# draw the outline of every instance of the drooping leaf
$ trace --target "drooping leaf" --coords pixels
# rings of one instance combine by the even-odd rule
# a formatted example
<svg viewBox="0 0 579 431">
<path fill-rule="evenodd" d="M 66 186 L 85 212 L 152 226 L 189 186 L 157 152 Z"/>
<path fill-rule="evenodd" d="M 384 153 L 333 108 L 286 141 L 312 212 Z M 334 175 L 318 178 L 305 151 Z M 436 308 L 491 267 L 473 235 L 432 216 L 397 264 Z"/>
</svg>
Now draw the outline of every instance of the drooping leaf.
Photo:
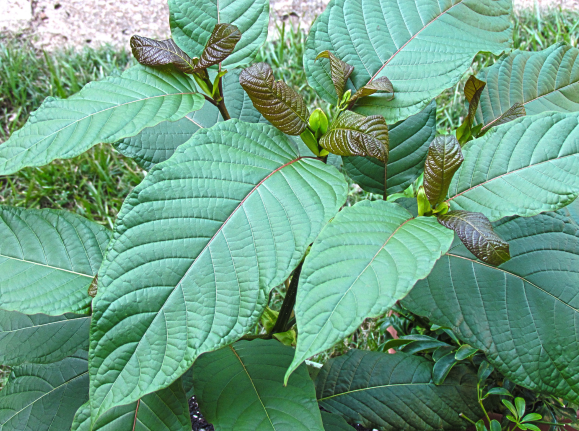
<svg viewBox="0 0 579 431">
<path fill-rule="evenodd" d="M 231 24 L 221 23 L 216 25 L 198 62 L 196 65 L 197 70 L 207 68 L 222 62 L 233 53 L 237 44 L 240 40 L 242 35 L 238 28 Z"/>
<path fill-rule="evenodd" d="M 331 359 L 325 364 L 316 381 L 316 394 L 321 407 L 333 413 L 344 415 L 352 421 L 369 428 L 377 427 L 384 431 L 412 431 L 461 430 L 466 428 L 467 423 L 459 417 L 460 412 L 469 417 L 482 417 L 482 412 L 477 405 L 476 376 L 463 366 L 455 367 L 442 385 L 432 384 L 432 363 L 424 358 L 403 353 L 389 354 L 353 349 L 345 355 Z"/>
<path fill-rule="evenodd" d="M 428 278 L 419 282 L 403 302 L 405 307 L 439 325 L 451 328 L 464 342 L 483 351 L 490 362 L 511 381 L 537 392 L 553 394 L 571 401 L 579 399 L 579 357 L 575 354 L 579 347 L 579 335 L 577 322 L 579 318 L 578 274 L 568 268 L 576 268 L 579 263 L 579 227 L 554 212 L 529 218 L 514 217 L 493 224 L 496 233 L 510 244 L 511 260 L 496 268 L 476 260 L 458 240 L 451 249 L 435 266 Z"/>
<path fill-rule="evenodd" d="M 8 141 L 0 145 L 0 175 L 8 175 L 28 166 L 40 166 L 57 159 L 77 156 L 98 143 L 113 143 L 123 138 L 136 135 L 145 128 L 153 126 L 163 121 L 175 121 L 202 107 L 205 98 L 197 92 L 193 80 L 180 72 L 170 72 L 157 70 L 143 66 L 136 66 L 125 71 L 121 76 L 105 78 L 88 84 L 78 93 L 64 100 L 48 97 L 38 110 L 33 113 L 24 127 L 13 134 Z"/>
<path fill-rule="evenodd" d="M 534 115 L 549 111 L 557 111 L 566 113 L 579 111 L 579 64 L 577 57 L 579 53 L 578 49 L 562 43 L 558 43 L 542 51 L 536 52 L 516 51 L 506 56 L 490 67 L 484 69 L 478 74 L 478 78 L 488 83 L 483 92 L 477 114 L 477 122 L 484 125 L 483 131 L 500 123 L 521 114 Z M 517 105 L 516 110 L 512 107 Z M 510 109 L 510 114 L 506 115 Z"/>
<path fill-rule="evenodd" d="M 480 100 L 481 95 L 486 85 L 485 82 L 478 79 L 474 76 L 470 76 L 465 84 L 464 93 L 469 105 L 468 108 L 468 113 L 461 126 L 457 129 L 456 134 L 458 141 L 463 145 L 474 137 L 473 125 Z"/>
<path fill-rule="evenodd" d="M 350 104 L 352 104 L 359 99 L 365 97 L 369 96 L 378 92 L 390 93 L 393 94 L 394 92 L 393 86 L 390 80 L 386 77 L 380 77 L 370 82 L 361 88 L 353 95 L 351 99 Z"/>
<path fill-rule="evenodd" d="M 472 212 L 482 212 L 491 222 L 510 215 L 532 216 L 542 212 L 556 210 L 572 202 L 579 193 L 579 113 L 567 114 L 548 112 L 543 114 L 522 118 L 492 129 L 484 136 L 471 142 L 463 148 L 464 162 L 454 177 L 450 186 L 448 202 L 454 210 L 460 209 Z"/>
<path fill-rule="evenodd" d="M 458 236 L 469 251 L 481 260 L 491 265 L 497 266 L 509 260 L 510 259 L 509 248 L 509 244 L 503 240 L 495 233 L 489 220 L 481 213 L 474 213 L 465 211 L 457 210 L 438 216 L 438 221 L 444 226 L 455 231 Z"/>
<path fill-rule="evenodd" d="M 250 64 L 261 46 L 266 41 L 269 22 L 269 0 L 169 0 L 171 34 L 177 45 L 192 57 L 201 57 L 216 25 L 222 23 L 228 23 L 236 26 L 243 36 L 236 46 L 232 54 L 222 62 L 223 66 L 229 69 Z"/>
<path fill-rule="evenodd" d="M 133 158 L 144 169 L 149 170 L 156 164 L 166 160 L 172 155 L 178 146 L 186 142 L 195 133 L 200 129 L 211 127 L 223 119 L 218 110 L 213 104 L 207 103 L 202 108 L 175 122 L 165 122 L 144 130 L 137 136 L 125 139 L 116 143 L 115 148 L 125 156 Z M 224 101 L 231 118 L 236 118 L 249 123 L 267 122 L 263 116 L 254 108 L 248 95 L 239 84 L 239 78 L 240 70 L 234 70 L 223 76 L 223 87 L 225 95 Z"/>
<path fill-rule="evenodd" d="M 60 316 L 48 316 L 43 314 L 27 315 L 17 312 L 0 310 L 0 364 L 14 366 L 26 363 L 52 363 L 63 359 L 80 349 L 88 349 L 90 316 L 68 314 Z"/>
<path fill-rule="evenodd" d="M 424 168 L 424 189 L 430 203 L 433 207 L 439 204 L 445 200 L 451 183 L 452 178 L 463 162 L 464 160 L 460 144 L 454 136 L 450 135 L 436 137 L 430 145 Z"/>
<path fill-rule="evenodd" d="M 388 194 L 402 192 L 419 176 L 423 169 L 428 148 L 436 133 L 436 103 L 434 99 L 423 111 L 403 121 L 389 126 L 388 190 Z M 353 157 L 343 157 L 344 168 L 351 179 L 367 192 L 384 194 L 384 164 L 375 158 L 355 156 Z"/>
<path fill-rule="evenodd" d="M 199 357 L 193 368 L 194 386 L 200 409 L 206 419 L 218 429 L 242 431 L 288 430 L 305 431 L 324 431 L 319 408 L 316 402 L 314 385 L 304 364 L 300 367 L 284 387 L 283 375 L 292 358 L 294 350 L 274 340 L 255 340 L 253 341 L 241 341 L 212 353 L 207 353 Z"/>
<path fill-rule="evenodd" d="M 433 383 L 437 385 L 440 385 L 444 383 L 446 378 L 458 361 L 453 353 L 449 353 L 443 357 L 438 360 L 434 365 L 432 373 Z"/>
<path fill-rule="evenodd" d="M 427 276 L 436 261 L 450 247 L 453 237 L 452 232 L 439 225 L 434 218 L 425 217 L 413 218 L 411 214 L 399 205 L 383 201 L 363 201 L 351 207 L 344 208 L 324 229 L 314 244 L 305 261 L 301 275 L 295 311 L 299 336 L 294 360 L 287 374 L 306 359 L 333 346 L 338 341 L 351 333 L 368 317 L 375 317 L 382 314 L 407 294 L 418 280 Z"/>
<path fill-rule="evenodd" d="M 326 431 L 352 431 L 353 427 L 348 424 L 340 415 L 330 413 L 323 411 L 321 413 L 324 429 Z"/>
<path fill-rule="evenodd" d="M 331 123 L 328 131 L 319 141 L 320 145 L 327 150 L 335 154 L 343 156 L 368 156 L 376 158 L 384 163 L 388 160 L 388 126 L 382 116 L 375 116 L 365 117 L 350 111 L 344 111 L 335 121 Z"/>
<path fill-rule="evenodd" d="M 73 422 L 71 431 L 191 431 L 191 421 L 187 399 L 180 378 L 167 388 L 147 395 L 138 401 L 130 404 L 114 408 L 106 412 L 96 423 L 91 430 L 90 423 L 90 407 L 88 402 L 84 404 L 78 409 Z"/>
<path fill-rule="evenodd" d="M 346 63 L 342 61 L 330 52 L 326 50 L 322 52 L 316 57 L 316 62 L 321 58 L 327 58 L 330 62 L 331 76 L 337 96 L 338 100 L 341 100 L 344 93 L 344 89 L 349 78 L 354 69 L 353 67 Z"/>
<path fill-rule="evenodd" d="M 197 356 L 234 342 L 255 325 L 267 303 L 269 291 L 286 280 L 324 225 L 344 203 L 347 195 L 347 183 L 336 169 L 312 158 L 300 157 L 290 140 L 273 127 L 230 120 L 199 132 L 167 161 L 156 166 L 125 201 L 99 277 L 99 293 L 93 304 L 93 320 L 91 328 L 91 399 L 94 419 L 110 408 L 135 401 L 146 394 L 167 386 L 190 367 Z M 135 365 L 147 362 L 146 371 Z"/>
<path fill-rule="evenodd" d="M 87 352 L 80 351 L 74 355 L 52 364 L 44 365 L 32 364 L 22 365 L 14 368 L 7 384 L 0 393 L 0 431 L 62 431 L 70 429 L 76 410 L 88 400 L 88 392 L 89 380 L 87 368 Z"/>
<path fill-rule="evenodd" d="M 154 67 L 172 65 L 180 71 L 184 73 L 193 73 L 195 68 L 193 60 L 183 51 L 178 47 L 172 39 L 164 40 L 156 40 L 136 35 L 131 37 L 130 43 L 133 55 L 138 62 L 144 65 Z"/>
<path fill-rule="evenodd" d="M 454 86 L 470 66 L 475 55 L 480 51 L 488 51 L 497 55 L 510 48 L 512 32 L 510 17 L 512 5 L 510 0 L 410 0 L 402 2 L 395 2 L 388 0 L 332 0 L 324 12 L 313 25 L 307 41 L 304 64 L 309 83 L 321 97 L 332 104 L 336 104 L 336 97 L 328 64 L 314 60 L 318 53 L 327 50 L 355 68 L 350 78 L 354 88 L 358 89 L 381 77 L 389 77 L 397 96 L 393 98 L 391 94 L 375 95 L 358 100 L 355 110 L 364 115 L 383 115 L 388 123 L 394 123 L 417 113 L 445 89 Z"/>
<path fill-rule="evenodd" d="M 0 206 L 0 309 L 22 312 L 28 314 L 42 313 L 54 316 L 70 312 L 83 314 L 88 311 L 92 299 L 87 291 L 101 264 L 102 256 L 110 238 L 110 232 L 102 226 L 69 212 L 49 209 L 37 210 Z"/>
<path fill-rule="evenodd" d="M 308 110 L 302 97 L 294 90 L 282 81 L 275 81 L 272 69 L 267 63 L 258 63 L 242 71 L 240 75 L 240 83 L 251 99 L 254 106 L 269 122 L 288 135 L 299 135 L 306 129 L 309 116 Z"/>
</svg>

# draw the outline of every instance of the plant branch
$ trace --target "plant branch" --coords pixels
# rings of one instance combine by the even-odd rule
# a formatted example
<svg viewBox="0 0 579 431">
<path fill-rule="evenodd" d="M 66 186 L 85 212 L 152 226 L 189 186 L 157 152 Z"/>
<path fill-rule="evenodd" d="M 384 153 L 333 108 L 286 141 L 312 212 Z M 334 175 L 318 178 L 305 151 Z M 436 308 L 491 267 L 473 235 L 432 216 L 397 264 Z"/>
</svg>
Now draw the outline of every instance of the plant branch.
<svg viewBox="0 0 579 431">
<path fill-rule="evenodd" d="M 387 177 L 388 175 L 387 162 L 385 162 L 384 175 L 384 189 L 383 200 L 387 200 Z"/>
<path fill-rule="evenodd" d="M 231 117 L 225 105 L 224 99 L 223 88 L 223 77 L 219 78 L 218 88 L 220 100 L 217 105 L 218 108 L 222 116 L 225 121 L 226 121 L 232 118 Z"/>
<path fill-rule="evenodd" d="M 291 317 L 296 300 L 298 284 L 304 260 L 302 260 L 293 273 L 293 275 L 276 322 L 270 333 L 271 334 L 285 332 Z"/>
<path fill-rule="evenodd" d="M 210 97 L 206 95 L 204 95 L 205 99 L 215 106 L 218 107 L 218 103 Z"/>
</svg>

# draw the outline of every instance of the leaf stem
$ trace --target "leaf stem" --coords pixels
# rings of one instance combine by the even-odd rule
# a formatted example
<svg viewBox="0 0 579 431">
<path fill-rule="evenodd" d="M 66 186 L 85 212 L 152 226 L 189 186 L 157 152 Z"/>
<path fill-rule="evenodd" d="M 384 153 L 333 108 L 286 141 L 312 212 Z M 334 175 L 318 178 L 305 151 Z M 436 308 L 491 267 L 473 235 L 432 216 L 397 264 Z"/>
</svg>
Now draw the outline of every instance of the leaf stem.
<svg viewBox="0 0 579 431">
<path fill-rule="evenodd" d="M 476 426 L 476 423 L 469 418 L 465 415 L 462 413 L 460 413 L 459 416 L 460 417 L 466 420 Z"/>
<path fill-rule="evenodd" d="M 270 333 L 271 334 L 284 332 L 288 330 L 287 326 L 289 322 L 295 305 L 299 280 L 304 261 L 302 260 L 293 273 L 292 277 L 276 322 Z"/>
<path fill-rule="evenodd" d="M 223 77 L 219 78 L 218 88 L 219 94 L 221 99 L 216 106 L 217 106 L 222 116 L 225 121 L 226 121 L 232 118 L 231 117 L 225 105 L 224 98 L 225 96 L 223 92 Z"/>
<path fill-rule="evenodd" d="M 204 95 L 204 98 L 212 104 L 217 107 L 218 107 L 218 106 L 217 102 L 210 97 L 206 95 Z"/>
<path fill-rule="evenodd" d="M 384 189 L 383 200 L 385 200 L 386 201 L 388 196 L 387 191 L 387 179 L 388 175 L 387 162 L 385 162 L 384 175 Z"/>
</svg>

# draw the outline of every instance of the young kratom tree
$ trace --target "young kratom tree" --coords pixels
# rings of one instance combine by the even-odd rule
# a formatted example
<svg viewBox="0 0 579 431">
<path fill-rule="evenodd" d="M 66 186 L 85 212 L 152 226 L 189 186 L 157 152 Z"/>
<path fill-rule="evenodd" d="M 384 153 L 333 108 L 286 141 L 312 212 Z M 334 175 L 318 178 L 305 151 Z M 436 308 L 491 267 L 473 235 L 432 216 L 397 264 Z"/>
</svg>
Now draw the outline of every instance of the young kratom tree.
<svg viewBox="0 0 579 431">
<path fill-rule="evenodd" d="M 0 364 L 12 367 L 12 374 L 0 394 L 0 431 L 128 431 L 133 430 L 190 431 L 188 398 L 194 395 L 205 418 L 219 430 L 348 430 L 355 423 L 384 430 L 460 430 L 476 423 L 477 430 L 538 429 L 537 423 L 555 428 L 579 401 L 579 205 L 571 204 L 579 194 L 579 49 L 559 44 L 540 52 L 512 51 L 511 0 L 333 0 L 311 28 L 303 61 L 309 84 L 329 104 L 327 111 L 310 106 L 265 63 L 251 64 L 268 34 L 268 0 L 169 0 L 172 39 L 160 41 L 134 35 L 130 45 L 139 64 L 120 75 L 89 84 L 67 100 L 49 98 L 0 149 L 0 176 L 78 155 L 98 143 L 108 143 L 149 172 L 125 200 L 112 232 L 76 214 L 48 209 L 0 208 Z M 456 132 L 437 136 L 435 97 L 461 80 L 479 51 L 501 56 L 496 63 L 465 81 L 468 114 Z M 356 331 L 365 319 L 383 316 L 400 334 L 376 351 L 352 350 L 321 365 L 308 361 Z M 353 206 L 347 206 L 348 178 L 372 195 Z M 283 286 L 285 296 L 280 311 L 269 308 L 273 288 Z M 489 413 L 507 413 L 501 424 Z"/>
</svg>

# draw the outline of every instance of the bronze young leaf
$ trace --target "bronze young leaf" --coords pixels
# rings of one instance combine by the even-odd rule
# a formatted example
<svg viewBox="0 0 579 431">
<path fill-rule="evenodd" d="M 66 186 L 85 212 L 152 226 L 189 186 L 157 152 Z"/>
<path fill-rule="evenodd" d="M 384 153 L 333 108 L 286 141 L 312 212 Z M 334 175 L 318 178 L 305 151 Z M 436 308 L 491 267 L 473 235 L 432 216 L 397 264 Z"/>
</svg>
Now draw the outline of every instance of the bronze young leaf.
<svg viewBox="0 0 579 431">
<path fill-rule="evenodd" d="M 494 231 L 488 218 L 481 213 L 458 210 L 448 212 L 447 214 L 438 216 L 439 223 L 448 228 L 454 230 L 468 250 L 481 260 L 489 264 L 497 266 L 509 260 L 510 259 L 509 244 L 500 238 Z"/>
<path fill-rule="evenodd" d="M 133 35 L 130 41 L 132 52 L 137 61 L 144 65 L 156 67 L 157 66 L 165 66 L 172 65 L 182 72 L 191 74 L 195 71 L 195 66 L 193 60 L 183 51 L 178 47 L 172 39 L 163 40 L 159 41 L 136 35 Z"/>
<path fill-rule="evenodd" d="M 266 63 L 258 63 L 242 71 L 240 75 L 240 83 L 250 97 L 255 108 L 272 124 L 284 133 L 295 136 L 299 135 L 306 129 L 309 116 L 308 110 L 303 99 L 297 92 L 281 81 L 275 81 L 271 67 Z"/>
<path fill-rule="evenodd" d="M 474 76 L 470 76 L 465 85 L 464 92 L 466 98 L 469 103 L 469 110 L 467 118 L 470 126 L 473 123 L 480 100 L 481 95 L 486 85 L 485 82 L 478 79 Z"/>
<path fill-rule="evenodd" d="M 445 200 L 454 173 L 458 170 L 464 159 L 462 153 L 460 144 L 454 136 L 449 135 L 447 136 L 439 136 L 434 139 L 430 145 L 424 168 L 424 188 L 429 201 L 433 207 L 439 204 Z"/>
<path fill-rule="evenodd" d="M 526 116 L 526 112 L 525 108 L 523 104 L 516 102 L 506 111 L 496 119 L 485 126 L 481 130 L 481 134 L 486 133 L 490 128 L 505 124 L 518 118 Z"/>
<path fill-rule="evenodd" d="M 354 67 L 344 62 L 338 58 L 329 51 L 323 51 L 316 57 L 316 61 L 321 58 L 328 58 L 330 61 L 331 75 L 334 86 L 339 100 L 341 100 L 343 96 L 345 87 L 348 79 L 354 70 Z"/>
<path fill-rule="evenodd" d="M 221 62 L 231 55 L 233 52 L 242 35 L 238 28 L 232 24 L 222 23 L 216 25 L 211 36 L 208 41 L 200 58 L 198 63 L 196 65 L 196 71 L 208 68 Z"/>
<path fill-rule="evenodd" d="M 350 100 L 350 105 L 352 107 L 356 100 L 365 97 L 372 95 L 378 92 L 392 93 L 392 97 L 394 92 L 393 86 L 390 80 L 386 77 L 381 77 L 369 82 L 369 83 L 362 87 L 354 94 Z"/>
<path fill-rule="evenodd" d="M 383 116 L 377 116 L 379 115 L 366 117 L 351 111 L 344 111 L 330 126 L 329 131 L 320 140 L 320 145 L 327 150 L 335 154 L 343 156 L 352 156 L 354 155 L 375 157 L 385 163 L 388 158 L 388 146 L 389 142 L 388 133 L 388 127 Z"/>
</svg>

